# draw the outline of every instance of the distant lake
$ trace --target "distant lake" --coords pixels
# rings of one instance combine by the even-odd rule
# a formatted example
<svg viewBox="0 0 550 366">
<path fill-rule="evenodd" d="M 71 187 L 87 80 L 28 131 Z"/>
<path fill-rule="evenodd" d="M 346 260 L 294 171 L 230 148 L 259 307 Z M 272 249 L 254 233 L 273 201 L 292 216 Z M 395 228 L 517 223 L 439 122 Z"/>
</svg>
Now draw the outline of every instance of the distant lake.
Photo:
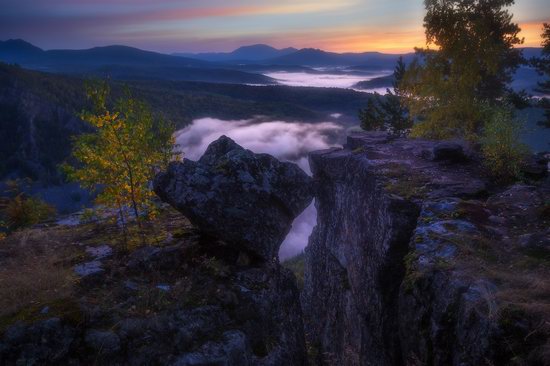
<svg viewBox="0 0 550 366">
<path fill-rule="evenodd" d="M 288 122 L 283 121 L 247 120 L 226 121 L 212 118 L 196 119 L 191 125 L 175 133 L 176 141 L 184 153 L 184 157 L 191 160 L 198 160 L 205 151 L 208 145 L 223 135 L 230 137 L 242 146 L 256 153 L 267 153 L 274 156 L 280 160 L 294 162 L 309 174 L 311 174 L 307 158 L 309 152 L 334 146 L 341 145 L 345 134 L 345 128 L 331 121 L 316 123 Z M 296 219 L 290 232 L 281 247 L 279 254 L 281 260 L 289 258 L 302 252 L 307 244 L 309 236 L 316 223 L 316 211 L 313 203 Z M 338 118 L 335 114 L 332 118 Z"/>
<path fill-rule="evenodd" d="M 374 73 L 366 73 L 362 74 L 338 72 L 332 73 L 328 71 L 321 73 L 293 72 L 274 72 L 263 74 L 274 79 L 280 84 L 289 86 L 310 87 L 339 88 L 352 89 L 363 92 L 372 92 L 377 91 L 378 93 L 385 94 L 387 88 L 366 89 L 362 90 L 354 89 L 354 85 L 362 81 L 367 81 L 376 78 L 386 76 L 391 74 L 391 72 L 385 71 Z"/>
</svg>

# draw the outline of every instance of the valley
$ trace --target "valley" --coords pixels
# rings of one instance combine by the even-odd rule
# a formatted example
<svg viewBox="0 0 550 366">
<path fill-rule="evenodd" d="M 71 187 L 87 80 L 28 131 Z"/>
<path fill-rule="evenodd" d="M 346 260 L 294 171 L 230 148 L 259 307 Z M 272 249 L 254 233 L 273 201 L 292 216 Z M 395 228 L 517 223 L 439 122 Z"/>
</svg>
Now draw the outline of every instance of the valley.
<svg viewBox="0 0 550 366">
<path fill-rule="evenodd" d="M 399 0 L 378 2 L 365 0 L 184 0 L 3 0 L 0 15 L 0 346 L 0 366 L 98 365 L 120 366 L 550 366 L 550 21 L 546 0 Z"/>
<path fill-rule="evenodd" d="M 358 111 L 365 106 L 373 91 L 383 95 L 393 82 L 392 68 L 398 56 L 375 53 L 338 55 L 316 50 L 299 50 L 286 49 L 282 52 L 259 45 L 247 47 L 225 54 L 189 54 L 165 55 L 120 46 L 104 47 L 78 51 L 44 51 L 21 40 L 0 42 L 0 59 L 22 66 L 0 65 L 0 103 L 4 117 L 0 122 L 2 141 L 0 174 L 4 178 L 29 177 L 37 182 L 31 190 L 67 212 L 89 204 L 90 197 L 76 204 L 51 195 L 52 189 L 40 185 L 60 185 L 63 179 L 57 167 L 68 157 L 72 136 L 85 132 L 87 128 L 78 122 L 77 114 L 86 104 L 83 86 L 86 80 L 108 77 L 112 79 L 113 98 L 122 95 L 124 88 L 129 88 L 136 97 L 144 100 L 155 113 L 172 122 L 179 130 L 175 136 L 187 159 L 198 159 L 208 144 L 224 133 L 252 151 L 269 153 L 283 160 L 295 162 L 309 173 L 308 152 L 342 144 L 347 130 L 358 124 Z M 282 259 L 302 252 L 316 219 L 315 209 L 311 205 L 299 218 L 281 249 Z M 544 151 L 549 130 L 539 128 L 535 122 L 542 116 L 535 108 L 520 113 L 528 124 L 523 137 L 536 151 Z M 516 85 L 533 90 L 533 70 L 519 70 Z M 63 121 L 57 130 L 42 128 L 52 123 L 50 113 L 64 114 L 70 126 Z M 31 100 L 36 100 L 34 108 L 27 109 Z M 403 59 L 411 61 L 413 54 L 406 54 Z M 537 53 L 529 48 L 528 54 Z"/>
</svg>

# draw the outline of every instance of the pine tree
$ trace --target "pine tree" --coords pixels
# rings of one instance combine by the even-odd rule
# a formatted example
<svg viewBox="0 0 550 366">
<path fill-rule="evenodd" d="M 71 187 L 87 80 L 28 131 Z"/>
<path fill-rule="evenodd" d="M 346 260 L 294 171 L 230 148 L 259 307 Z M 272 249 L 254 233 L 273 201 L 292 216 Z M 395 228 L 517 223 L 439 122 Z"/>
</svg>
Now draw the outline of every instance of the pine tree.
<svg viewBox="0 0 550 366">
<path fill-rule="evenodd" d="M 545 119 L 542 124 L 550 128 L 550 54 L 550 23 L 544 23 L 542 37 L 542 48 L 543 46 L 541 57 L 537 58 L 532 61 L 532 64 L 536 67 L 540 74 L 547 78 L 545 80 L 540 82 L 539 81 L 537 91 L 546 96 L 540 101 L 540 105 L 545 109 Z"/>
<path fill-rule="evenodd" d="M 394 72 L 393 91 L 388 88 L 385 96 L 381 96 L 377 93 L 374 93 L 373 97 L 369 99 L 366 108 L 360 111 L 359 116 L 361 123 L 361 127 L 366 130 L 385 130 L 395 134 L 402 134 L 408 131 L 412 126 L 412 121 L 409 116 L 408 111 L 404 106 L 401 99 L 402 92 L 401 83 L 406 71 L 406 66 L 401 56 L 396 65 Z"/>
<path fill-rule="evenodd" d="M 361 128 L 367 131 L 374 131 L 381 130 L 384 126 L 384 120 L 381 114 L 379 106 L 379 94 L 375 93 L 367 102 L 367 107 L 359 111 L 359 115 L 360 123 Z"/>
</svg>

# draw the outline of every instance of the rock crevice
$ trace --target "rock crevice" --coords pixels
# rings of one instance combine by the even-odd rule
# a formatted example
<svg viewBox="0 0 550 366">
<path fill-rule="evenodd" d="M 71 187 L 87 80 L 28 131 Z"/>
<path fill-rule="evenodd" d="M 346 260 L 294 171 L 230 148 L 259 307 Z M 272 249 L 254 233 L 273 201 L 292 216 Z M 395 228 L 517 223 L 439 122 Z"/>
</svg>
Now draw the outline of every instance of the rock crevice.
<svg viewBox="0 0 550 366">
<path fill-rule="evenodd" d="M 550 330 L 539 325 L 549 320 L 543 289 L 534 290 L 529 281 L 544 281 L 548 273 L 549 235 L 545 201 L 550 197 L 548 181 L 533 181 L 531 186 L 491 188 L 483 176 L 477 159 L 460 144 L 395 138 L 383 133 L 357 133 L 349 136 L 345 147 L 310 153 L 310 163 L 317 189 L 316 202 L 318 220 L 306 250 L 305 279 L 302 302 L 307 340 L 314 350 L 313 364 L 376 365 L 544 365 Z M 540 253 L 531 259 L 525 257 L 527 242 Z"/>
</svg>

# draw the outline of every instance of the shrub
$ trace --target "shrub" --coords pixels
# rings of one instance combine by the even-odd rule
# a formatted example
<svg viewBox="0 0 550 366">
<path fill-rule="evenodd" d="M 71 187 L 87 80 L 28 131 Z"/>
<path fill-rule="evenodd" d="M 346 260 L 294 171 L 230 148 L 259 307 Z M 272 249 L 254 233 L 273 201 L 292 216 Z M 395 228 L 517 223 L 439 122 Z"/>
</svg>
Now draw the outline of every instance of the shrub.
<svg viewBox="0 0 550 366">
<path fill-rule="evenodd" d="M 95 210 L 91 208 L 87 208 L 82 211 L 82 213 L 80 217 L 80 223 L 90 223 L 99 221 L 101 217 L 99 213 Z"/>
<path fill-rule="evenodd" d="M 496 180 L 502 182 L 509 182 L 520 178 L 521 168 L 525 160 L 528 150 L 527 146 L 520 141 L 520 135 L 521 129 L 520 122 L 513 115 L 511 108 L 503 107 L 491 109 L 491 116 L 485 125 L 481 141 L 481 147 L 484 160 L 484 164 L 490 176 Z"/>
<path fill-rule="evenodd" d="M 293 272 L 296 278 L 297 285 L 300 290 L 303 289 L 304 283 L 305 259 L 305 253 L 302 253 L 296 256 L 286 260 L 282 264 L 283 266 Z"/>
<path fill-rule="evenodd" d="M 14 230 L 25 227 L 31 226 L 45 220 L 49 219 L 55 215 L 55 209 L 51 206 L 39 198 L 26 196 L 25 194 L 21 193 L 8 200 L 3 211 L 8 230 Z"/>
</svg>

